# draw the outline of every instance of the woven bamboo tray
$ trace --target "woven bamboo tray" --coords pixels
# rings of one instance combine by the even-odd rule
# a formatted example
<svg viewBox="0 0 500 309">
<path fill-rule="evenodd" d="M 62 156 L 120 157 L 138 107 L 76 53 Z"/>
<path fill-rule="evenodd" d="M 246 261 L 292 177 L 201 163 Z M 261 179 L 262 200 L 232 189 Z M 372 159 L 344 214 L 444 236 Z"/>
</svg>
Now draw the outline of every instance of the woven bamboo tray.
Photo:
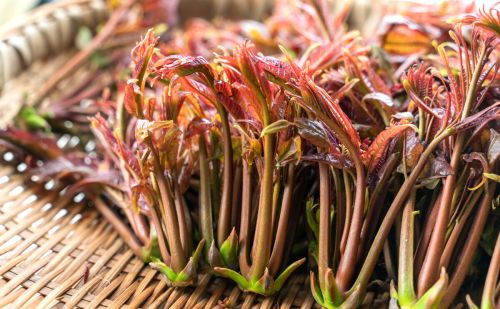
<svg viewBox="0 0 500 309">
<path fill-rule="evenodd" d="M 15 168 L 11 167 L 14 159 L 11 153 L 1 153 L 0 147 L 0 308 L 184 308 L 317 308 L 310 291 L 308 275 L 298 274 L 290 279 L 280 293 L 268 298 L 241 292 L 232 282 L 207 274 L 201 274 L 197 288 L 179 289 L 168 287 L 159 272 L 149 267 L 133 255 L 113 229 L 81 195 L 73 197 L 61 196 L 65 185 L 52 182 L 42 184 L 33 182 L 23 174 L 25 167 L 22 162 Z M 72 58 L 76 52 L 68 41 L 61 45 L 49 45 L 50 60 L 41 61 L 47 54 L 33 54 L 35 38 L 29 45 L 19 43 L 26 39 L 26 24 L 37 25 L 49 23 L 57 29 L 68 31 L 68 35 L 74 36 L 79 26 L 96 24 L 109 16 L 98 0 L 66 0 L 57 5 L 37 11 L 25 18 L 9 31 L 9 36 L 0 39 L 0 74 L 2 78 L 0 85 L 4 90 L 0 95 L 0 126 L 7 124 L 18 111 L 22 104 L 30 104 L 23 98 L 33 92 L 61 66 Z M 86 65 L 81 65 L 67 78 L 52 89 L 44 104 L 64 93 L 68 85 L 88 73 Z M 369 292 L 364 303 L 365 308 L 387 307 L 388 295 L 376 296 Z"/>
<path fill-rule="evenodd" d="M 120 308 L 125 305 L 129 308 L 212 308 L 220 305 L 229 307 L 238 304 L 243 308 L 274 308 L 278 303 L 280 308 L 311 308 L 315 302 L 310 295 L 306 276 L 295 276 L 281 293 L 265 300 L 252 294 L 243 294 L 238 288 L 226 281 L 206 274 L 199 276 L 199 287 L 184 290 L 167 287 L 158 272 L 144 265 L 125 245 L 108 224 L 99 217 L 98 213 L 77 196 L 73 198 L 60 198 L 61 186 L 42 185 L 31 183 L 10 168 L 1 167 L 0 175 L 0 308 L 9 304 L 14 308 L 26 307 L 49 308 L 56 305 L 68 308 Z"/>
</svg>

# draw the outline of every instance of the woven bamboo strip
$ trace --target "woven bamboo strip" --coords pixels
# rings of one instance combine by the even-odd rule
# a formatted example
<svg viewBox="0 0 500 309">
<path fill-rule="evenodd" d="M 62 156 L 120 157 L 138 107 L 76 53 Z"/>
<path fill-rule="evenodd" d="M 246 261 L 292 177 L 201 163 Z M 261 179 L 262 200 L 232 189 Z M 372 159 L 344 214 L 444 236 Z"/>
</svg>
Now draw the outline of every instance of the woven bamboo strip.
<svg viewBox="0 0 500 309">
<path fill-rule="evenodd" d="M 286 292 L 286 296 L 282 298 L 284 299 L 283 300 L 280 304 L 279 308 L 282 309 L 287 309 L 291 308 L 295 299 L 297 294 L 298 294 L 300 286 L 299 279 L 300 278 L 296 277 L 291 279 L 292 281 L 290 285 L 290 289 Z"/>
<path fill-rule="evenodd" d="M 73 237 L 70 241 L 62 250 L 58 251 L 57 255 L 52 259 L 51 263 L 47 266 L 48 270 L 49 270 L 60 262 L 65 256 L 69 255 L 69 253 L 76 249 L 82 242 L 84 240 L 79 237 Z M 87 233 L 82 233 L 81 236 L 86 237 L 88 237 L 88 239 L 92 239 L 98 235 L 104 230 L 105 224 L 100 224 L 98 228 L 94 229 L 87 229 Z M 85 235 L 88 233 L 90 235 Z"/>
<path fill-rule="evenodd" d="M 26 99 L 26 94 L 32 94 L 33 90 L 40 86 L 43 82 L 49 78 L 56 69 L 64 64 L 72 56 L 74 51 L 68 51 L 67 53 L 51 56 L 50 61 L 43 61 L 35 63 L 28 70 L 24 70 L 17 78 L 8 82 L 4 86 L 10 90 L 1 92 L 0 93 L 0 109 L 3 111 L 0 114 L 0 127 L 3 127 L 9 123 L 19 111 L 19 110 Z"/>
<path fill-rule="evenodd" d="M 12 172 L 12 167 L 8 166 L 0 166 L 0 178 L 2 177 L 11 175 L 13 171 Z"/>
<path fill-rule="evenodd" d="M 110 308 L 119 309 L 117 308 L 122 308 L 123 306 L 133 294 L 135 289 L 137 288 L 138 282 L 135 282 L 130 285 L 121 293 L 119 295 L 114 301 Z"/>
<path fill-rule="evenodd" d="M 43 299 L 44 298 L 40 295 L 36 295 L 27 303 L 26 303 L 25 307 L 28 308 L 35 308 Z"/>
<path fill-rule="evenodd" d="M 310 293 L 307 293 L 305 299 L 302 300 L 302 304 L 300 305 L 300 309 L 308 309 L 312 308 L 315 304 L 315 303 L 314 299 Z M 309 279 L 310 278 L 306 278 L 303 282 L 303 285 L 307 286 Z"/>
<path fill-rule="evenodd" d="M 59 224 L 63 226 L 69 223 L 73 215 L 77 214 L 84 206 L 80 204 L 74 206 L 61 222 L 53 220 L 48 223 L 40 226 L 41 228 L 34 229 L 32 235 L 19 244 L 16 245 L 15 250 L 12 251 L 11 254 L 12 257 L 18 256 L 20 254 L 25 250 L 32 245 L 34 245 L 36 241 L 42 237 L 47 233 L 54 227 Z M 4 252 L 0 251 L 0 255 Z"/>
<path fill-rule="evenodd" d="M 217 302 L 221 296 L 224 291 L 226 287 L 225 281 L 224 283 L 220 284 L 218 289 L 215 290 L 204 306 L 200 304 L 199 308 L 212 308 L 216 306 Z"/>
<path fill-rule="evenodd" d="M 116 293 L 118 294 L 125 290 L 131 284 L 135 281 L 138 276 L 139 278 L 139 274 L 144 268 L 144 263 L 138 259 L 134 259 L 131 263 L 133 264 L 133 266 L 123 281 L 119 288 L 118 288 Z"/>
<path fill-rule="evenodd" d="M 117 254 L 119 250 L 123 248 L 123 242 L 120 240 L 115 242 L 112 246 L 105 251 L 105 255 L 104 253 L 95 263 L 89 271 L 89 277 L 93 277 L 98 274 L 101 269 L 106 266 L 107 263 L 109 262 L 111 258 Z"/>
<path fill-rule="evenodd" d="M 146 307 L 150 305 L 158 298 L 160 298 L 163 293 L 170 295 L 170 294 L 172 291 L 171 289 L 167 289 L 166 292 L 164 292 L 164 291 L 166 287 L 165 281 L 162 281 L 158 282 L 155 280 L 157 283 L 152 285 L 156 286 L 155 287 L 152 296 L 145 304 Z"/>
<path fill-rule="evenodd" d="M 170 305 L 170 308 L 175 309 L 187 308 L 186 304 L 187 298 L 188 300 L 189 294 L 187 293 L 183 293 L 179 291 L 179 296 L 174 303 Z"/>
<path fill-rule="evenodd" d="M 14 258 L 11 258 L 5 261 L 3 261 L 1 266 L 0 267 L 0 276 L 2 276 L 8 272 L 12 269 L 17 265 L 25 261 L 29 253 L 28 252 L 24 254 Z M 6 278 L 9 279 L 9 276 L 8 278 L 6 274 Z"/>
<path fill-rule="evenodd" d="M 126 306 L 127 309 L 138 308 L 139 308 L 144 301 L 145 300 L 150 296 L 154 289 L 154 286 L 151 286 L 146 289 L 140 294 L 134 298 L 132 298 L 128 306 Z"/>
<path fill-rule="evenodd" d="M 133 256 L 133 254 L 131 251 L 127 251 L 127 252 L 120 257 L 120 258 L 107 273 L 103 279 L 101 283 L 96 289 L 96 290 L 100 290 L 102 289 L 111 282 L 113 282 L 113 279 L 121 273 L 124 267 L 128 264 L 130 260 Z"/>
<path fill-rule="evenodd" d="M 33 206 L 30 202 L 25 204 L 22 203 L 16 207 L 12 207 L 11 211 L 0 216 L 0 224 L 3 224 L 8 221 L 15 217 L 21 212 Z M 37 202 L 40 203 L 44 203 L 44 204 L 49 201 L 53 198 L 55 193 L 49 193 L 44 195 L 43 195 L 41 200 Z M 39 190 L 32 191 L 26 190 L 22 195 L 22 197 L 26 198 L 32 194 L 35 194 L 43 190 L 39 187 L 38 186 Z M 4 195 L 0 192 L 0 196 Z M 10 202 L 12 201 L 7 201 Z"/>
<path fill-rule="evenodd" d="M 57 298 L 61 295 L 66 291 L 79 280 L 83 277 L 81 273 L 74 273 L 72 276 L 66 279 L 57 286 L 57 288 L 53 289 L 37 307 L 37 309 L 40 308 L 40 309 L 50 307 L 48 306 L 54 302 L 57 302 Z"/>
<path fill-rule="evenodd" d="M 55 216 L 57 213 L 63 206 L 67 200 L 65 197 L 63 201 L 58 203 L 52 208 L 46 212 L 40 212 L 31 214 L 16 224 L 12 221 L 12 228 L 0 236 L 0 244 L 4 243 L 11 238 L 17 235 L 22 231 L 30 227 L 33 223 L 39 219 L 43 219 L 49 216 Z M 10 225 L 8 222 L 6 225 Z"/>
<path fill-rule="evenodd" d="M 72 229 L 76 235 L 85 235 L 84 233 L 87 228 L 87 224 L 91 221 L 95 219 L 96 214 L 92 214 L 85 217 L 76 228 L 71 225 L 63 226 L 58 232 L 51 236 L 49 240 L 42 245 L 34 252 L 32 252 L 27 260 L 27 263 L 30 263 L 39 258 L 46 252 L 51 249 L 57 244 L 65 238 Z"/>
<path fill-rule="evenodd" d="M 77 293 L 73 294 L 71 298 L 68 300 L 64 306 L 64 308 L 68 308 L 67 309 L 75 307 L 80 302 L 93 286 L 94 286 L 102 279 L 98 277 L 95 277 L 90 280 L 86 282 L 83 286 L 81 286 Z"/>
<path fill-rule="evenodd" d="M 12 197 L 12 195 L 10 193 L 14 188 L 20 185 L 20 183 L 17 183 L 13 181 L 9 182 L 8 182 L 5 186 L 0 192 L 1 195 L 3 196 L 7 195 L 7 197 Z M 5 202 L 9 202 L 12 200 L 5 200 Z"/>
<path fill-rule="evenodd" d="M 166 291 L 157 298 L 154 302 L 149 305 L 148 304 L 148 308 L 155 309 L 159 307 L 160 305 L 165 303 L 168 298 L 171 294 L 171 290 L 167 290 L 169 291 Z"/>
<path fill-rule="evenodd" d="M 93 300 L 88 306 L 88 308 L 95 308 L 105 299 L 116 289 L 124 278 L 125 275 L 121 275 L 114 280 L 110 282 L 107 286 L 100 291 Z"/>
<path fill-rule="evenodd" d="M 43 287 L 55 277 L 61 273 L 66 265 L 68 265 L 71 259 L 67 258 L 61 263 L 59 267 L 40 279 L 36 283 L 31 286 L 18 298 L 13 302 L 12 307 L 17 308 L 23 306 L 27 303 L 32 296 L 33 296 Z"/>
<path fill-rule="evenodd" d="M 225 301 L 229 306 L 234 306 L 237 302 L 241 293 L 242 293 L 238 287 L 232 287 L 232 288 L 231 292 L 229 296 Z M 223 286 L 219 292 L 219 293 L 223 293 L 224 292 L 223 288 L 224 288 L 227 286 Z M 211 305 L 208 305 L 204 308 L 211 308 Z"/>
<path fill-rule="evenodd" d="M 21 287 L 18 288 L 6 296 L 1 298 L 3 299 L 2 300 L 6 302 L 6 303 L 10 303 L 16 299 L 17 299 L 22 296 L 25 290 Z"/>
<path fill-rule="evenodd" d="M 143 291 L 155 277 L 157 275 L 157 271 L 154 269 L 149 269 L 146 275 L 140 283 L 136 289 L 136 290 L 134 293 L 133 297 L 135 297 Z M 154 291 L 153 289 L 152 294 Z"/>
<path fill-rule="evenodd" d="M 105 238 L 110 236 L 114 238 L 116 238 L 117 235 L 113 233 L 111 235 L 107 235 L 107 234 L 108 233 L 104 232 L 98 237 L 88 246 L 82 252 L 72 263 L 62 275 L 61 275 L 63 278 L 68 276 L 79 269 L 81 269 L 81 265 L 85 262 L 90 255 L 92 255 L 95 250 L 102 242 Z"/>
<path fill-rule="evenodd" d="M 201 276 L 201 278 L 198 283 L 199 284 L 193 292 L 191 293 L 189 298 L 186 303 L 186 307 L 191 308 L 196 304 L 203 294 L 206 289 L 210 279 L 210 274 L 206 274 Z"/>
<path fill-rule="evenodd" d="M 24 281 L 49 262 L 48 258 L 44 259 L 41 259 L 26 268 L 13 279 L 11 280 L 0 289 L 0 298 L 5 296 L 6 295 Z"/>
</svg>

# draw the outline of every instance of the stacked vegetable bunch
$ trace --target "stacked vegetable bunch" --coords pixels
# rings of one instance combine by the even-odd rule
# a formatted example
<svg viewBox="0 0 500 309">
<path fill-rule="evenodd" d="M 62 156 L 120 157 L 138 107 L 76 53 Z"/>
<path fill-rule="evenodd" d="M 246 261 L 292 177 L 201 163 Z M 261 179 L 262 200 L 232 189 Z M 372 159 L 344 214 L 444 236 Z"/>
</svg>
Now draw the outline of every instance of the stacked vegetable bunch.
<svg viewBox="0 0 500 309">
<path fill-rule="evenodd" d="M 98 210 L 114 226 L 137 256 L 162 272 L 172 286 L 196 285 L 199 264 L 207 271 L 234 280 L 242 290 L 269 296 L 282 288 L 287 278 L 307 260 L 311 271 L 311 291 L 318 304 L 328 308 L 360 306 L 372 280 L 390 282 L 391 299 L 403 308 L 446 308 L 455 302 L 470 268 L 492 255 L 489 271 L 469 276 L 470 280 L 486 280 L 482 292 L 481 307 L 490 308 L 497 306 L 499 261 L 498 218 L 491 206 L 499 203 L 497 194 L 500 108 L 497 77 L 500 16 L 495 8 L 456 19 L 452 25 L 440 26 L 438 36 L 411 26 L 391 25 L 383 37 L 382 47 L 371 47 L 354 32 L 346 32 L 342 27 L 347 11 L 331 17 L 325 2 L 313 1 L 309 4 L 292 5 L 271 17 L 258 39 L 218 48 L 211 57 L 171 54 L 172 45 L 161 45 L 150 30 L 131 52 L 131 67 L 128 80 L 119 84 L 115 97 L 98 101 L 96 114 L 91 117 L 91 127 L 98 145 L 96 156 L 77 149 L 66 151 L 39 142 L 29 133 L 10 128 L 0 133 L 0 138 L 46 163 L 30 172 L 39 176 L 63 178 L 72 183 L 72 192 L 83 189 Z M 409 49 L 396 49 L 399 34 L 410 36 L 413 30 L 419 41 Z M 208 44 L 242 36 L 224 34 Z M 385 54 L 384 46 L 391 46 L 393 55 Z M 36 114 L 23 119 L 40 120 Z M 465 292 L 478 289 L 478 283 Z"/>
</svg>

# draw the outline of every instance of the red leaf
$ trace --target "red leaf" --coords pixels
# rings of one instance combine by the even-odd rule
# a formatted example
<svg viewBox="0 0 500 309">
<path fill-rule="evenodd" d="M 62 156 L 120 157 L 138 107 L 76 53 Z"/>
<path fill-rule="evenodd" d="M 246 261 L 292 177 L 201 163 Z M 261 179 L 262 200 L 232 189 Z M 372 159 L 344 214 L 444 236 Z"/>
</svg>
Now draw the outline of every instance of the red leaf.
<svg viewBox="0 0 500 309">
<path fill-rule="evenodd" d="M 141 168 L 138 160 L 133 151 L 120 140 L 117 140 L 117 150 L 116 148 L 117 153 L 131 174 L 135 174 L 136 177 L 140 177 L 142 174 Z"/>
<path fill-rule="evenodd" d="M 153 29 L 149 29 L 144 38 L 132 49 L 131 53 L 131 57 L 132 61 L 135 65 L 134 70 L 131 76 L 137 77 L 141 71 L 145 71 L 144 66 L 149 66 L 149 61 L 153 52 L 153 50 L 158 41 L 154 34 Z"/>
<path fill-rule="evenodd" d="M 126 109 L 129 114 L 134 116 L 137 117 L 139 116 L 138 111 L 138 105 L 136 100 L 136 96 L 138 96 L 142 95 L 140 91 L 139 87 L 135 82 L 135 80 L 129 80 L 126 85 L 124 91 L 124 105 Z"/>
<path fill-rule="evenodd" d="M 187 139 L 194 136 L 205 133 L 206 132 L 211 129 L 214 125 L 214 123 L 205 118 L 203 118 L 195 117 L 189 124 L 186 131 L 185 138 Z"/>
<path fill-rule="evenodd" d="M 420 156 L 424 149 L 423 145 L 420 141 L 417 134 L 414 132 L 406 132 L 405 147 L 405 161 L 407 165 L 409 168 L 413 168 L 417 163 Z"/>
<path fill-rule="evenodd" d="M 190 79 L 184 78 L 182 78 L 181 81 L 187 91 L 190 91 L 201 96 L 205 98 L 213 104 L 214 100 L 215 102 L 215 97 L 214 92 L 213 92 L 211 87 L 208 86 L 203 83 L 191 78 Z"/>
<path fill-rule="evenodd" d="M 146 34 L 144 38 L 133 48 L 131 52 L 131 56 L 132 60 L 136 63 L 139 63 L 141 59 L 143 59 L 146 55 L 149 49 L 157 44 L 158 41 L 154 34 L 154 33 L 153 29 L 149 29 Z"/>
<path fill-rule="evenodd" d="M 442 155 L 440 155 L 431 160 L 430 168 L 429 173 L 427 179 L 434 179 L 447 177 L 447 176 L 452 174 L 453 170 L 450 165 Z"/>
<path fill-rule="evenodd" d="M 278 59 L 273 57 L 258 57 L 259 61 L 258 64 L 260 68 L 285 82 L 292 78 L 296 78 L 294 72 L 289 64 Z"/>
<path fill-rule="evenodd" d="M 63 155 L 65 153 L 57 145 L 56 140 L 39 134 L 35 134 L 10 127 L 5 128 L 7 129 L 0 130 L 0 138 L 9 143 L 31 154 L 43 159 L 54 159 Z"/>
<path fill-rule="evenodd" d="M 232 83 L 233 90 L 236 90 L 236 101 L 237 103 L 247 116 L 255 120 L 256 119 L 262 121 L 262 108 L 257 99 L 254 92 L 250 88 L 245 85 L 241 83 Z"/>
<path fill-rule="evenodd" d="M 429 100 L 434 97 L 432 84 L 433 82 L 433 76 L 427 72 L 427 67 L 421 65 L 416 68 L 410 68 L 406 76 L 403 77 L 403 85 L 405 90 L 408 94 L 412 101 L 416 104 L 426 112 L 435 117 L 438 118 L 440 117 L 427 105 Z"/>
<path fill-rule="evenodd" d="M 361 143 L 360 144 L 360 139 L 358 134 L 349 118 L 343 111 L 340 106 L 338 100 L 334 100 L 326 91 L 312 82 L 309 78 L 307 81 L 309 86 L 312 90 L 316 97 L 318 101 L 322 103 L 328 110 L 330 115 L 336 122 L 347 134 L 351 140 L 355 147 L 359 148 Z"/>
<path fill-rule="evenodd" d="M 210 79 L 213 79 L 213 75 L 212 70 L 210 64 L 204 57 L 199 56 L 195 57 L 191 56 L 172 55 L 161 60 L 159 71 L 162 76 L 166 77 L 170 77 L 176 75 L 183 77 L 196 73 L 201 73 Z"/>
<path fill-rule="evenodd" d="M 163 121 L 152 121 L 144 119 L 138 119 L 136 124 L 135 135 L 137 141 L 143 143 L 146 137 L 151 136 L 154 142 L 158 142 L 164 135 L 166 130 L 168 130 L 172 128 L 174 124 L 171 120 Z"/>
<path fill-rule="evenodd" d="M 322 123 L 318 121 L 305 118 L 299 118 L 295 120 L 295 125 L 297 126 L 299 135 L 313 145 L 322 149 L 330 149 L 332 144 L 329 139 L 326 129 Z"/>
<path fill-rule="evenodd" d="M 98 114 L 91 120 L 92 130 L 97 139 L 98 139 L 108 155 L 115 163 L 118 166 L 120 166 L 120 162 L 124 162 L 127 168 L 131 174 L 135 174 L 136 176 L 140 176 L 141 174 L 139 163 L 132 150 L 128 146 L 124 145 L 122 141 L 116 138 L 109 127 L 105 119 Z"/>
<path fill-rule="evenodd" d="M 310 155 L 303 155 L 300 160 L 307 162 L 311 162 L 324 163 L 332 166 L 338 169 L 351 168 L 353 167 L 353 163 L 340 154 L 326 153 L 318 153 Z"/>
<path fill-rule="evenodd" d="M 72 190 L 82 187 L 94 184 L 105 185 L 118 190 L 123 191 L 125 190 L 123 183 L 118 182 L 121 180 L 120 176 L 116 170 L 110 170 L 106 172 L 99 172 L 88 175 L 84 178 L 72 186 Z"/>
<path fill-rule="evenodd" d="M 365 165 L 369 166 L 367 171 L 372 172 L 377 165 L 383 158 L 386 149 L 389 144 L 393 139 L 397 137 L 406 130 L 411 129 L 416 130 L 415 126 L 410 124 L 403 124 L 390 127 L 378 134 L 375 139 L 369 147 L 367 151 L 362 155 Z"/>
<path fill-rule="evenodd" d="M 500 102 L 496 102 L 496 103 L 481 111 L 471 116 L 467 117 L 461 121 L 457 123 L 454 127 L 457 131 L 464 131 L 477 126 L 480 124 L 483 124 L 493 120 L 497 120 L 500 119 Z"/>
<path fill-rule="evenodd" d="M 78 177 L 85 177 L 93 174 L 97 171 L 91 166 L 87 165 L 82 162 L 74 162 L 64 157 L 60 157 L 55 159 L 45 162 L 42 167 L 37 168 L 32 171 L 32 175 L 36 175 L 43 181 L 47 181 L 47 180 L 56 178 L 59 179 L 65 178 L 69 176 Z"/>
<path fill-rule="evenodd" d="M 245 113 L 240 105 L 236 101 L 232 89 L 231 85 L 227 82 L 223 81 L 217 81 L 215 85 L 215 89 L 217 98 L 219 102 L 221 102 L 225 109 L 232 115 L 234 119 L 241 119 L 245 118 Z"/>
</svg>

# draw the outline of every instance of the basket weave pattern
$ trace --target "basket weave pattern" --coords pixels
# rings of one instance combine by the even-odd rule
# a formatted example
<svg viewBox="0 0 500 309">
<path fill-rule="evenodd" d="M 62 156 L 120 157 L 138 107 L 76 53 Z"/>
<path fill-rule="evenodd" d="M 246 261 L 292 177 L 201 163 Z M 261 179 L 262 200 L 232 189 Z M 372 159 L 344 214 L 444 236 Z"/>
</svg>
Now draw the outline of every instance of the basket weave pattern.
<svg viewBox="0 0 500 309">
<path fill-rule="evenodd" d="M 270 308 L 279 303 L 279 308 L 312 308 L 315 302 L 309 292 L 306 276 L 295 276 L 281 293 L 265 300 L 252 294 L 244 294 L 238 288 L 224 280 L 205 274 L 200 276 L 198 286 L 194 289 L 182 290 L 168 287 L 157 271 L 146 266 L 128 250 L 123 242 L 107 223 L 100 219 L 96 211 L 81 201 L 60 197 L 61 187 L 48 188 L 39 184 L 27 183 L 22 176 L 14 174 L 10 168 L 0 168 L 0 308 L 10 304 L 15 308 L 25 307 L 36 308 L 49 308 L 57 304 L 69 308 L 95 308 L 99 307 L 120 308 L 127 303 L 127 308 L 158 308 L 212 308 L 220 305 L 229 306 L 238 304 L 243 308 Z"/>
</svg>

